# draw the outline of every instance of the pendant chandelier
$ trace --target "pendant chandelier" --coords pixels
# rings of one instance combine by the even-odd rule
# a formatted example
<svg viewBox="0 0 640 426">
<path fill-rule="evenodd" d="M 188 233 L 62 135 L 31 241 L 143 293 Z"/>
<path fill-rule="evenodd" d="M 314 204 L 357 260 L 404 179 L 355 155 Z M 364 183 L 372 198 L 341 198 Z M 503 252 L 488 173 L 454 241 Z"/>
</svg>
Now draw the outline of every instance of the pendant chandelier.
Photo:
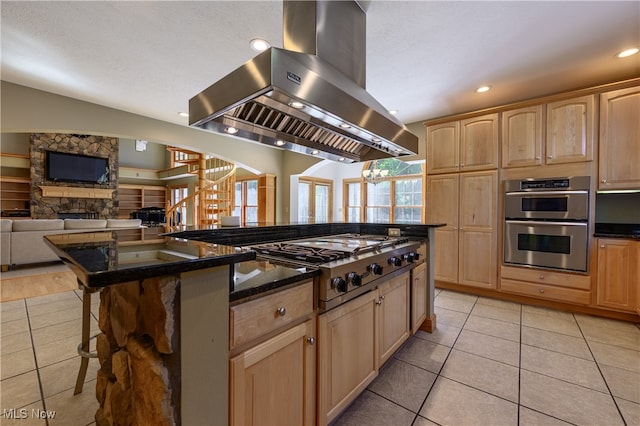
<svg viewBox="0 0 640 426">
<path fill-rule="evenodd" d="M 381 169 L 378 160 L 373 160 L 375 161 L 370 162 L 367 168 L 362 171 L 362 175 L 366 182 L 370 183 L 375 185 L 384 180 L 389 174 L 389 170 L 385 169 Z"/>
</svg>

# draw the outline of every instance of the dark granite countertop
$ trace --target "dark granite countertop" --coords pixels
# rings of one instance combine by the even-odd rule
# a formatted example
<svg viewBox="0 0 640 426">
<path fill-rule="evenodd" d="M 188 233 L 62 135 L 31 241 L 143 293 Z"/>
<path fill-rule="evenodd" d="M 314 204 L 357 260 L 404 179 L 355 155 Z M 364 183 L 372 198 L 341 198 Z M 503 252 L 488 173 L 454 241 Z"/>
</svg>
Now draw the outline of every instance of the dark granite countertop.
<svg viewBox="0 0 640 426">
<path fill-rule="evenodd" d="M 631 224 L 609 223 L 596 223 L 594 236 L 604 238 L 616 238 L 633 239 L 635 240 L 640 239 L 640 224 Z"/>
<path fill-rule="evenodd" d="M 165 242 L 153 244 L 117 244 L 125 239 L 126 231 L 102 231 L 96 232 L 45 235 L 44 240 L 52 249 L 70 268 L 86 287 L 100 287 L 153 277 L 175 274 L 226 265 L 231 265 L 255 259 L 256 253 L 250 250 L 236 247 L 174 238 L 165 238 Z"/>
</svg>

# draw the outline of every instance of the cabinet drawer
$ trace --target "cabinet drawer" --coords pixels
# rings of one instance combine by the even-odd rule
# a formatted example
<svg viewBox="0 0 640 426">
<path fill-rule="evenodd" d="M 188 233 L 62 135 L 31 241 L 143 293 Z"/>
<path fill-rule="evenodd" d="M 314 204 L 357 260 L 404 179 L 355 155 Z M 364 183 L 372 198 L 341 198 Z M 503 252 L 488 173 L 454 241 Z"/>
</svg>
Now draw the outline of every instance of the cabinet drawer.
<svg viewBox="0 0 640 426">
<path fill-rule="evenodd" d="M 502 279 L 501 282 L 501 291 L 545 299 L 571 303 L 588 305 L 591 299 L 591 295 L 590 291 L 580 290 L 535 283 Z"/>
<path fill-rule="evenodd" d="M 501 278 L 506 279 L 522 281 L 528 281 L 532 283 L 552 285 L 579 289 L 586 290 L 591 290 L 591 280 L 590 276 L 565 273 L 525 268 L 507 267 L 502 265 L 501 272 Z"/>
<path fill-rule="evenodd" d="M 230 349 L 238 346 L 279 328 L 313 312 L 313 281 L 254 300 L 230 308 Z"/>
</svg>

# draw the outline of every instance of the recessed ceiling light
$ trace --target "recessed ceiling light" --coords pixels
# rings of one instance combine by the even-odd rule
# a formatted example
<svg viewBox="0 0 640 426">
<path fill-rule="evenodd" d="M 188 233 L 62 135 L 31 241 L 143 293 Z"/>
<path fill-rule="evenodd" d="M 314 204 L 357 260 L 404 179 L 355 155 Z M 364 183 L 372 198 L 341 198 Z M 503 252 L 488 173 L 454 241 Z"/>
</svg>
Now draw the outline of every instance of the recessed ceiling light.
<svg viewBox="0 0 640 426">
<path fill-rule="evenodd" d="M 388 110 L 389 114 L 394 115 L 396 115 L 398 112 L 398 110 Z"/>
<path fill-rule="evenodd" d="M 476 89 L 476 92 L 479 93 L 483 93 L 489 91 L 491 88 L 491 86 L 485 85 L 486 86 L 481 86 Z"/>
<path fill-rule="evenodd" d="M 343 157 L 342 157 L 338 159 L 340 160 L 339 161 L 343 162 L 343 161 L 347 160 Z"/>
<path fill-rule="evenodd" d="M 250 41 L 250 46 L 253 50 L 261 52 L 264 51 L 270 47 L 270 45 L 266 40 L 258 38 L 255 38 Z"/>
<path fill-rule="evenodd" d="M 376 137 L 372 137 L 371 141 L 374 142 L 380 142 L 381 140 L 381 139 Z"/>
<path fill-rule="evenodd" d="M 178 115 L 182 117 L 189 117 L 189 113 L 185 112 L 179 112 Z"/>
<path fill-rule="evenodd" d="M 340 123 L 340 127 L 346 129 L 352 128 L 350 127 L 352 126 L 346 123 L 342 123 L 341 125 Z"/>
<path fill-rule="evenodd" d="M 314 150 L 310 153 L 313 155 L 315 155 L 319 154 L 319 151 L 318 150 Z"/>
<path fill-rule="evenodd" d="M 636 48 L 629 48 L 631 49 L 627 49 L 621 52 L 616 55 L 619 58 L 624 58 L 638 53 L 640 49 Z"/>
<path fill-rule="evenodd" d="M 289 107 L 290 106 L 293 108 L 299 109 L 303 109 L 304 108 L 304 104 L 300 102 L 296 101 L 293 101 L 289 103 Z"/>
<path fill-rule="evenodd" d="M 225 130 L 226 133 L 230 134 L 234 134 L 238 133 L 238 129 L 234 127 L 227 127 Z"/>
<path fill-rule="evenodd" d="M 275 144 L 278 146 L 282 146 L 286 144 L 286 142 L 282 140 L 276 140 Z"/>
</svg>

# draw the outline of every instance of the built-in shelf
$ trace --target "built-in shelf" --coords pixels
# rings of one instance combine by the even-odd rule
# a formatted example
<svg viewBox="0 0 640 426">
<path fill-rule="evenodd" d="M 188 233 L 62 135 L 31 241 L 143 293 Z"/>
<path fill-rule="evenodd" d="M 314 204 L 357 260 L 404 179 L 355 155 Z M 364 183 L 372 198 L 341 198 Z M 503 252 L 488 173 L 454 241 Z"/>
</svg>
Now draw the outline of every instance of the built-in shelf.
<svg viewBox="0 0 640 426">
<path fill-rule="evenodd" d="M 44 197 L 54 197 L 77 198 L 105 199 L 109 199 L 113 197 L 113 189 L 88 188 L 55 186 L 45 186 L 41 185 L 42 195 Z"/>
</svg>

